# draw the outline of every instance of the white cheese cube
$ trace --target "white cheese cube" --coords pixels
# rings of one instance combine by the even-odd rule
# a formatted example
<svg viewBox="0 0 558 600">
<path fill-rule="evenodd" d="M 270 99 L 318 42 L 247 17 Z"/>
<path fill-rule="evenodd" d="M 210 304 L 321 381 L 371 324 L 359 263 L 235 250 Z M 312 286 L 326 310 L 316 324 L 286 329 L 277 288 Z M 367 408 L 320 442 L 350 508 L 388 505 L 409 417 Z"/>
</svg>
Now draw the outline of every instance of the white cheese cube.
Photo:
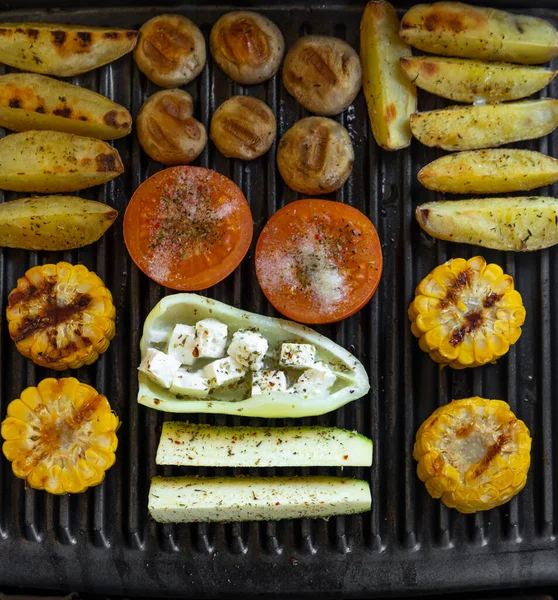
<svg viewBox="0 0 558 600">
<path fill-rule="evenodd" d="M 171 393 L 189 396 L 195 398 L 206 398 L 209 392 L 209 380 L 201 375 L 203 374 L 190 372 L 183 368 L 180 368 L 172 383 L 170 389 Z"/>
<path fill-rule="evenodd" d="M 228 326 L 215 319 L 209 318 L 197 322 L 195 327 L 196 337 L 196 344 L 198 356 L 202 358 L 221 358 L 224 354 L 227 340 Z"/>
<path fill-rule="evenodd" d="M 260 333 L 247 330 L 239 330 L 233 334 L 232 340 L 227 352 L 230 356 L 240 364 L 254 371 L 260 370 L 263 366 L 263 360 L 268 349 L 268 342 Z"/>
<path fill-rule="evenodd" d="M 226 357 L 212 362 L 205 366 L 202 372 L 204 377 L 208 379 L 210 387 L 213 388 L 232 385 L 244 377 L 246 372 L 245 368 L 230 357 Z"/>
<path fill-rule="evenodd" d="M 299 378 L 289 391 L 295 393 L 299 394 L 306 398 L 316 397 L 325 393 L 332 387 L 336 380 L 336 376 L 330 368 L 324 362 L 316 362 L 312 368 L 306 370 Z"/>
<path fill-rule="evenodd" d="M 192 365 L 196 358 L 193 353 L 196 346 L 195 327 L 187 325 L 177 324 L 174 328 L 168 343 L 167 354 L 178 360 L 183 364 L 188 365 Z"/>
<path fill-rule="evenodd" d="M 163 388 L 170 388 L 171 385 L 181 365 L 181 362 L 154 348 L 148 348 L 144 357 L 142 360 L 138 370 L 146 374 L 150 379 Z"/>
<path fill-rule="evenodd" d="M 284 372 L 279 370 L 264 370 L 253 374 L 252 379 L 252 389 L 251 396 L 273 393 L 274 392 L 285 392 L 287 389 L 287 380 Z"/>
<path fill-rule="evenodd" d="M 315 362 L 316 350 L 314 346 L 309 344 L 283 343 L 281 347 L 280 362 L 282 366 L 293 368 L 309 368 L 313 366 Z"/>
</svg>

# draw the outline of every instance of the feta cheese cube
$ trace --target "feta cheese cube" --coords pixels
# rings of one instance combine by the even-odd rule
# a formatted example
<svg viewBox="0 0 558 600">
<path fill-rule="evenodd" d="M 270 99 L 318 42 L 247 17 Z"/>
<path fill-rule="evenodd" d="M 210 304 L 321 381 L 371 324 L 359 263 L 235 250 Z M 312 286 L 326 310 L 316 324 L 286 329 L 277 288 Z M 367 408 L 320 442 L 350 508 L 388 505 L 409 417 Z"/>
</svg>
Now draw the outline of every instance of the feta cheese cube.
<svg viewBox="0 0 558 600">
<path fill-rule="evenodd" d="M 169 331 L 161 329 L 156 329 L 152 328 L 149 332 L 147 342 L 149 345 L 154 344 L 161 344 L 167 342 L 169 335 Z"/>
<path fill-rule="evenodd" d="M 268 342 L 260 333 L 247 330 L 239 330 L 233 334 L 232 340 L 227 352 L 236 362 L 254 371 L 260 370 L 263 366 L 263 360 L 268 349 Z"/>
<path fill-rule="evenodd" d="M 282 366 L 293 368 L 309 368 L 313 366 L 315 362 L 316 348 L 312 345 L 308 344 L 288 343 L 283 343 L 281 347 L 280 362 Z"/>
<path fill-rule="evenodd" d="M 227 357 L 211 362 L 202 369 L 203 376 L 209 380 L 209 384 L 212 389 L 217 387 L 228 386 L 237 382 L 244 377 L 246 371 L 244 367 L 238 363 L 231 357 Z"/>
<path fill-rule="evenodd" d="M 170 389 L 171 393 L 189 396 L 195 398 L 206 398 L 209 392 L 209 381 L 200 373 L 196 373 L 190 372 L 183 368 L 180 368 L 172 383 Z"/>
<path fill-rule="evenodd" d="M 183 364 L 188 365 L 192 365 L 196 358 L 193 353 L 196 346 L 195 327 L 187 325 L 177 324 L 174 328 L 170 337 L 167 350 L 167 354 L 178 360 Z"/>
<path fill-rule="evenodd" d="M 215 319 L 209 318 L 198 321 L 195 327 L 197 352 L 199 357 L 214 358 L 221 358 L 224 354 L 227 340 L 228 326 Z"/>
<path fill-rule="evenodd" d="M 305 370 L 294 385 L 288 391 L 299 394 L 306 398 L 310 398 L 318 396 L 328 391 L 334 384 L 336 380 L 336 376 L 332 370 L 323 362 L 316 362 L 312 368 Z"/>
<path fill-rule="evenodd" d="M 138 370 L 144 373 L 153 381 L 158 385 L 164 388 L 170 388 L 171 385 L 181 365 L 180 361 L 154 348 L 148 348 L 144 357 L 142 360 Z"/>
<path fill-rule="evenodd" d="M 264 370 L 253 374 L 252 379 L 252 389 L 251 396 L 267 394 L 274 392 L 285 392 L 287 388 L 287 380 L 284 372 L 279 370 Z"/>
</svg>

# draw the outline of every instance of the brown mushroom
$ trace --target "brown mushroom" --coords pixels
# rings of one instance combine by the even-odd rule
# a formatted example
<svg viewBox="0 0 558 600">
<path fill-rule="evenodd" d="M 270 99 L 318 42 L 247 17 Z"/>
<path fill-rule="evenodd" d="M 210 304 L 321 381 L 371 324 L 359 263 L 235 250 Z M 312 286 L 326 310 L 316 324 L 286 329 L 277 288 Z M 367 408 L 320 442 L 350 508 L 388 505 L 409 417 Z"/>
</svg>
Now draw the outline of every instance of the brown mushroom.
<svg viewBox="0 0 558 600">
<path fill-rule="evenodd" d="M 252 97 L 244 96 L 233 96 L 222 104 L 215 112 L 211 121 L 210 136 L 220 152 L 226 157 L 250 160 L 257 158 L 268 151 L 276 135 L 276 121 L 273 112 L 263 101 Z"/>
<path fill-rule="evenodd" d="M 284 51 L 284 39 L 278 27 L 269 19 L 257 13 L 249 11 L 236 11 L 225 14 L 216 22 L 211 31 L 210 38 L 210 51 L 215 61 L 224 72 L 234 81 L 244 84 L 256 84 L 271 78 L 278 70 Z"/>
<path fill-rule="evenodd" d="M 202 71 L 206 61 L 206 51 L 204 38 L 199 28 L 190 20 L 180 15 L 171 15 L 165 14 L 153 18 L 148 21 L 140 28 L 138 42 L 134 51 L 134 58 L 139 69 L 156 85 L 169 88 L 180 86 L 190 82 Z"/>
<path fill-rule="evenodd" d="M 345 183 L 351 172 L 354 160 L 354 151 L 348 132 L 344 127 L 332 119 L 320 117 L 308 117 L 297 122 L 280 138 L 277 154 L 277 161 L 280 174 L 291 189 L 307 195 L 325 194 L 337 190 Z"/>
<path fill-rule="evenodd" d="M 331 116 L 343 112 L 354 100 L 360 88 L 362 73 L 360 60 L 354 49 L 342 40 L 334 37 L 315 35 L 308 35 L 297 40 L 287 53 L 283 67 L 283 81 L 286 89 L 304 108 L 318 115 Z"/>
<path fill-rule="evenodd" d="M 143 149 L 152 159 L 169 166 L 189 164 L 198 157 L 203 150 L 207 142 L 207 134 L 204 125 L 192 117 L 193 111 L 193 103 L 191 95 L 181 90 L 175 89 L 160 91 L 148 98 L 141 107 L 137 119 L 137 131 L 139 142 Z"/>
</svg>

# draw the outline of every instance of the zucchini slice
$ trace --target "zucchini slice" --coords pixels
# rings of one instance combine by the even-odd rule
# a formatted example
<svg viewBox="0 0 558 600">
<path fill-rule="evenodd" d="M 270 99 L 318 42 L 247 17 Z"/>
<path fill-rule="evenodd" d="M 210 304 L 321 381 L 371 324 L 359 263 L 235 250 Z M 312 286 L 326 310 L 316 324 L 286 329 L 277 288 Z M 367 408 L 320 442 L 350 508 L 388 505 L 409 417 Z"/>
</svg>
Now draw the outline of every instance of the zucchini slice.
<svg viewBox="0 0 558 600">
<path fill-rule="evenodd" d="M 296 393 L 276 392 L 249 398 L 250 382 L 228 389 L 212 391 L 204 400 L 181 399 L 152 381 L 143 373 L 139 373 L 138 402 L 154 409 L 174 413 L 210 413 L 272 418 L 314 416 L 332 411 L 367 394 L 370 388 L 368 375 L 362 364 L 346 350 L 308 327 L 287 320 L 268 317 L 235 308 L 220 302 L 194 294 L 180 293 L 163 298 L 153 309 L 146 319 L 140 346 L 142 359 L 149 347 L 164 349 L 164 340 L 169 338 L 173 327 L 178 324 L 194 325 L 197 321 L 207 318 L 215 318 L 228 325 L 229 338 L 236 330 L 254 328 L 268 340 L 270 349 L 279 348 L 283 342 L 309 343 L 316 347 L 318 360 L 326 361 L 335 373 L 337 378 L 333 388 L 325 393 L 308 399 Z"/>
<path fill-rule="evenodd" d="M 164 422 L 155 462 L 160 465 L 234 467 L 371 466 L 373 445 L 371 440 L 358 433 L 334 427 L 242 427 L 227 427 L 191 424 L 180 422 Z"/>
<path fill-rule="evenodd" d="M 148 508 L 154 521 L 163 523 L 214 522 L 266 520 L 268 521 L 309 517 L 327 518 L 336 515 L 361 513 L 371 509 L 371 497 L 369 485 L 366 481 L 328 476 L 284 477 L 209 477 L 186 476 L 169 478 L 159 477 L 152 478 Z"/>
</svg>

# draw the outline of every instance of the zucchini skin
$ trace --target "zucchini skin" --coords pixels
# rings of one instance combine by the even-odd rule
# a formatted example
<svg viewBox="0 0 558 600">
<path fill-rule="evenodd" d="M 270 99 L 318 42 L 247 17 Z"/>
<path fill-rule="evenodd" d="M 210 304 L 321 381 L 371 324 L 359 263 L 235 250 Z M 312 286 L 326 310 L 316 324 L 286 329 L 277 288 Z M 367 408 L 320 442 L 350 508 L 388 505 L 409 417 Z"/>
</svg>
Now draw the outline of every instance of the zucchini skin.
<svg viewBox="0 0 558 600">
<path fill-rule="evenodd" d="M 152 478 L 148 509 L 153 519 L 160 523 L 214 522 L 276 520 L 300 518 L 324 518 L 344 514 L 358 514 L 371 509 L 371 497 L 369 485 L 366 481 L 327 476 L 281 477 L 207 477 L 185 476 L 168 478 L 160 477 Z"/>
<path fill-rule="evenodd" d="M 279 467 L 326 466 L 372 466 L 373 442 L 364 436 L 350 431 L 334 427 L 248 427 L 244 426 L 230 427 L 191 424 L 179 422 L 164 422 L 155 462 L 160 465 L 234 467 Z"/>
<path fill-rule="evenodd" d="M 270 418 L 289 418 L 321 415 L 334 410 L 367 394 L 370 388 L 369 379 L 364 367 L 355 357 L 342 347 L 308 327 L 291 321 L 264 316 L 238 309 L 220 302 L 194 294 L 182 293 L 165 297 L 156 305 L 146 319 L 140 346 L 142 357 L 161 331 L 169 333 L 177 323 L 192 324 L 204 318 L 216 318 L 229 325 L 229 334 L 239 329 L 256 328 L 269 340 L 270 347 L 279 345 L 283 342 L 296 341 L 315 345 L 319 357 L 333 364 L 339 382 L 338 389 L 310 398 L 305 398 L 298 394 L 278 392 L 243 399 L 243 392 L 239 390 L 229 393 L 226 399 L 217 395 L 201 400 L 180 399 L 175 395 L 153 383 L 145 374 L 139 373 L 138 402 L 153 409 L 174 413 L 207 413 Z"/>
</svg>

